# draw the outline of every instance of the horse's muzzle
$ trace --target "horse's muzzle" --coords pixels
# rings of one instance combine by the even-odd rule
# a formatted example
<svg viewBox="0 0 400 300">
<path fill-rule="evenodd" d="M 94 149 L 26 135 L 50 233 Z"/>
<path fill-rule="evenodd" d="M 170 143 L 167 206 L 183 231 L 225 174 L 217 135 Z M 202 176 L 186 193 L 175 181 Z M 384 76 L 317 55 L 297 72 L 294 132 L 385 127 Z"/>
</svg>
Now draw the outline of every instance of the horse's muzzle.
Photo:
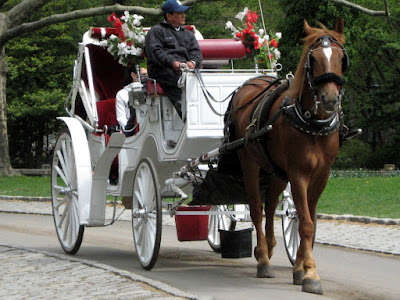
<svg viewBox="0 0 400 300">
<path fill-rule="evenodd" d="M 340 94 L 332 96 L 329 96 L 323 93 L 320 97 L 321 105 L 322 103 L 322 108 L 326 113 L 331 114 L 337 111 L 340 105 L 341 100 L 341 96 Z"/>
</svg>

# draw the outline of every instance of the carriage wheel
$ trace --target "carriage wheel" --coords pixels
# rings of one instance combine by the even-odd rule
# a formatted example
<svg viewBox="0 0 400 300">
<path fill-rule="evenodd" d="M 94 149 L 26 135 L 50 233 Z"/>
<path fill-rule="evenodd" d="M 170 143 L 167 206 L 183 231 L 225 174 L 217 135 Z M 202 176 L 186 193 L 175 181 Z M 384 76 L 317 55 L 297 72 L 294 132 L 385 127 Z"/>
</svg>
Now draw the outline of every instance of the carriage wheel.
<svg viewBox="0 0 400 300">
<path fill-rule="evenodd" d="M 290 183 L 289 182 L 282 195 L 282 210 L 287 213 L 282 215 L 282 226 L 284 243 L 287 254 L 290 261 L 293 266 L 297 256 L 297 252 L 300 245 L 299 221 L 296 208 L 292 196 Z M 313 246 L 316 232 L 316 216 L 315 219 L 314 227 Z"/>
<path fill-rule="evenodd" d="M 233 215 L 210 215 L 209 219 L 208 232 L 208 242 L 210 246 L 215 252 L 220 253 L 221 251 L 221 244 L 220 240 L 219 229 L 226 230 L 234 230 L 236 226 L 236 222 L 233 217 Z M 213 212 L 218 211 L 228 211 L 231 209 L 226 205 L 220 205 L 216 206 L 212 206 L 211 210 L 209 210 Z"/>
<path fill-rule="evenodd" d="M 145 158 L 140 161 L 137 169 L 134 181 L 132 211 L 132 221 L 133 233 L 137 255 L 141 265 L 144 269 L 148 270 L 152 269 L 155 264 L 158 257 L 160 247 L 162 226 L 162 208 L 158 180 L 156 174 L 154 165 L 149 158 Z"/>
<path fill-rule="evenodd" d="M 82 242 L 84 230 L 84 225 L 80 225 L 79 216 L 79 212 L 77 175 L 76 162 L 74 154 L 72 141 L 69 132 L 62 132 L 58 138 L 54 149 L 52 165 L 51 186 L 52 184 L 52 200 L 53 216 L 57 235 L 60 243 L 64 251 L 69 254 L 75 254 L 79 249 Z"/>
</svg>

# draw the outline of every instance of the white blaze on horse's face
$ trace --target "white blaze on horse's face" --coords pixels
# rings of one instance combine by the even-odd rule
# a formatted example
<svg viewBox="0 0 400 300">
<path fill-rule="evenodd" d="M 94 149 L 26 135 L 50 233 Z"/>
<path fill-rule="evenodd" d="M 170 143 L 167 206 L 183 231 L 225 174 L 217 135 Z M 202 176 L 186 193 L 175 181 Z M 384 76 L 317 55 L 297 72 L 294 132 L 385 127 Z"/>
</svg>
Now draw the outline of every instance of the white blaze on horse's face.
<svg viewBox="0 0 400 300">
<path fill-rule="evenodd" d="M 332 48 L 330 47 L 326 47 L 328 48 L 323 48 L 323 53 L 324 53 L 326 57 L 328 62 L 327 67 L 328 65 L 328 69 L 327 71 L 329 72 L 331 68 L 330 67 L 330 61 L 332 54 Z"/>
</svg>

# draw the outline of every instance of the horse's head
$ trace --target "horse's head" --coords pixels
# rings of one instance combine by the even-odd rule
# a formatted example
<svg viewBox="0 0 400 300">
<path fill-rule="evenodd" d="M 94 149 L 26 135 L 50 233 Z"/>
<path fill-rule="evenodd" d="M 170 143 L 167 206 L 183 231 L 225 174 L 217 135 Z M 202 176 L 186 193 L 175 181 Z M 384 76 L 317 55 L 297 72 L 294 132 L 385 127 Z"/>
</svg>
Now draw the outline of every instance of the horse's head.
<svg viewBox="0 0 400 300">
<path fill-rule="evenodd" d="M 340 106 L 343 93 L 343 87 L 344 81 L 342 75 L 349 65 L 349 61 L 347 52 L 343 45 L 345 41 L 343 34 L 344 23 L 342 19 L 339 19 L 334 30 L 329 30 L 321 24 L 321 28 L 316 28 L 310 27 L 306 21 L 304 21 L 304 26 L 307 36 L 305 39 L 305 44 L 300 71 L 295 75 L 301 77 L 302 84 L 301 87 L 302 91 L 308 85 L 315 103 L 312 109 L 315 116 L 319 113 L 330 114 L 337 112 Z"/>
</svg>

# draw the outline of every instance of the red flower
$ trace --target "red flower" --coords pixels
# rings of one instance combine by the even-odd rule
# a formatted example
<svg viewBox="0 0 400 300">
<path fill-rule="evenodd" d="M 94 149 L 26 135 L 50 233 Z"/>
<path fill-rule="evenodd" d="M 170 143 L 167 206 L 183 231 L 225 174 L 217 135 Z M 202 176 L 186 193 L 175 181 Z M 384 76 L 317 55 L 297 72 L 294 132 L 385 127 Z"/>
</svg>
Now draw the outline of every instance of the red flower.
<svg viewBox="0 0 400 300">
<path fill-rule="evenodd" d="M 116 21 L 117 19 L 116 15 L 117 14 L 113 13 L 107 18 L 108 21 L 112 23 Z"/>
<path fill-rule="evenodd" d="M 277 48 L 278 46 L 278 44 L 275 39 L 272 39 L 270 43 L 271 46 Z"/>
<path fill-rule="evenodd" d="M 123 24 L 119 18 L 117 18 L 113 24 L 114 27 L 118 28 L 122 27 Z"/>
<path fill-rule="evenodd" d="M 251 52 L 250 48 L 247 47 L 246 50 L 247 53 L 250 53 Z"/>
<path fill-rule="evenodd" d="M 255 24 L 257 22 L 258 16 L 255 10 L 253 13 L 249 10 L 246 15 L 246 23 L 250 23 Z"/>
<path fill-rule="evenodd" d="M 254 49 L 258 50 L 260 47 L 260 45 L 257 39 L 256 41 L 255 39 L 254 44 Z"/>
</svg>

